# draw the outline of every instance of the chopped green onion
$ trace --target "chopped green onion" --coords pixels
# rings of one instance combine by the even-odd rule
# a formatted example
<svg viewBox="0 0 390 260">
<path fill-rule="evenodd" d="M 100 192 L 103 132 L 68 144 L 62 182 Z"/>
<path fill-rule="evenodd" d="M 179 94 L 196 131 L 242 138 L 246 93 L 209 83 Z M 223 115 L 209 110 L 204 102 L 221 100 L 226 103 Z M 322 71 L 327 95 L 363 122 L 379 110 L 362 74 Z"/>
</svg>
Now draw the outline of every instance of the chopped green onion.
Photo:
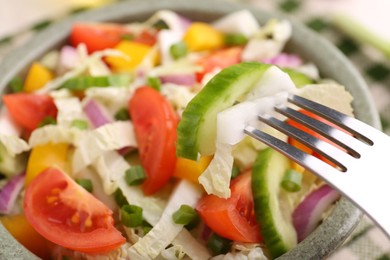
<svg viewBox="0 0 390 260">
<path fill-rule="evenodd" d="M 15 93 L 23 91 L 24 86 L 23 79 L 21 77 L 17 76 L 18 77 L 14 77 L 10 82 L 9 85 L 13 93 Z"/>
<path fill-rule="evenodd" d="M 125 179 L 128 185 L 133 186 L 139 185 L 143 183 L 146 178 L 146 175 L 142 166 L 138 165 L 137 165 L 128 169 L 125 173 Z"/>
<path fill-rule="evenodd" d="M 231 173 L 231 179 L 232 179 L 238 176 L 240 172 L 240 170 L 238 166 L 234 165 L 233 165 Z"/>
<path fill-rule="evenodd" d="M 131 81 L 130 75 L 126 74 L 114 74 L 116 75 L 102 76 L 81 76 L 69 79 L 62 84 L 59 88 L 66 88 L 73 91 L 80 91 L 85 90 L 91 87 L 98 87 L 121 86 L 127 86 Z"/>
<path fill-rule="evenodd" d="M 56 120 L 52 117 L 51 116 L 47 116 L 39 123 L 38 128 L 41 127 L 48 125 L 54 125 L 56 124 Z"/>
<path fill-rule="evenodd" d="M 145 235 L 153 228 L 148 222 L 144 221 L 143 224 L 142 228 L 143 232 L 143 235 Z"/>
<path fill-rule="evenodd" d="M 122 224 L 128 227 L 137 227 L 142 225 L 143 221 L 143 217 L 142 212 L 143 212 L 142 208 L 135 205 L 125 205 L 121 207 L 121 220 Z"/>
<path fill-rule="evenodd" d="M 114 116 L 116 120 L 121 121 L 125 121 L 130 119 L 129 112 L 127 108 L 124 108 L 120 109 L 120 110 L 116 112 L 115 116 Z"/>
<path fill-rule="evenodd" d="M 148 77 L 147 80 L 147 85 L 155 89 L 155 90 L 160 91 L 161 89 L 161 82 L 159 78 L 155 77 Z"/>
<path fill-rule="evenodd" d="M 288 169 L 285 173 L 283 178 L 281 182 L 281 185 L 286 191 L 293 192 L 299 191 L 301 189 L 302 179 L 302 174 L 293 169 Z"/>
<path fill-rule="evenodd" d="M 243 45 L 247 43 L 248 42 L 248 38 L 244 35 L 239 33 L 233 33 L 229 34 L 226 34 L 224 38 L 224 41 L 225 45 L 230 46 Z"/>
<path fill-rule="evenodd" d="M 187 225 L 189 224 L 196 219 L 197 215 L 197 214 L 196 210 L 188 205 L 181 205 L 179 209 L 175 212 L 173 213 L 172 218 L 174 222 L 174 223 L 178 224 Z"/>
<path fill-rule="evenodd" d="M 129 33 L 121 35 L 121 39 L 123 40 L 127 40 L 130 41 L 134 39 L 136 37 L 132 34 Z"/>
<path fill-rule="evenodd" d="M 151 26 L 159 30 L 162 29 L 169 29 L 169 26 L 168 25 L 164 20 L 160 19 L 158 20 Z"/>
<path fill-rule="evenodd" d="M 186 43 L 182 41 L 179 42 L 175 44 L 171 45 L 170 49 L 170 53 L 172 57 L 176 60 L 183 57 L 187 55 L 188 51 L 188 48 Z"/>
<path fill-rule="evenodd" d="M 121 190 L 118 188 L 114 193 L 114 198 L 116 202 L 119 207 L 123 207 L 124 205 L 128 205 L 127 199 L 126 198 L 123 194 Z"/>
<path fill-rule="evenodd" d="M 225 254 L 229 252 L 231 247 L 231 241 L 218 235 L 215 233 L 213 233 L 210 237 L 207 242 L 207 247 L 212 251 L 213 255 L 216 255 Z"/>
<path fill-rule="evenodd" d="M 87 179 L 76 179 L 76 183 L 77 183 L 86 190 L 91 193 L 92 191 L 93 193 L 93 185 L 91 180 Z"/>
<path fill-rule="evenodd" d="M 78 129 L 84 130 L 88 129 L 88 121 L 81 119 L 74 119 L 71 123 L 71 127 L 80 128 Z"/>
</svg>

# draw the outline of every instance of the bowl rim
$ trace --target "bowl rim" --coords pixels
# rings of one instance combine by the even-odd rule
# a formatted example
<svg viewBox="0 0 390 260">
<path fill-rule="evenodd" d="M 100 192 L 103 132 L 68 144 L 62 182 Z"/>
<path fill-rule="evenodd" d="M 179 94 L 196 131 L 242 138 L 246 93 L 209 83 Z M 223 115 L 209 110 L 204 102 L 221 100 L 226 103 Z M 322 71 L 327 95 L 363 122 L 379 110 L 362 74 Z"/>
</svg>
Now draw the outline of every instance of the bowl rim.
<svg viewBox="0 0 390 260">
<path fill-rule="evenodd" d="M 10 80 L 24 70 L 26 66 L 43 55 L 47 51 L 63 43 L 70 31 L 71 25 L 77 21 L 84 21 L 99 22 L 110 21 L 114 22 L 129 21 L 142 17 L 146 18 L 155 12 L 162 9 L 169 9 L 181 13 L 194 15 L 200 17 L 211 17 L 211 20 L 234 11 L 245 9 L 251 11 L 261 24 L 272 18 L 287 19 L 292 23 L 293 35 L 290 44 L 302 52 L 311 54 L 310 60 L 315 64 L 324 59 L 329 58 L 328 62 L 319 69 L 325 75 L 335 75 L 334 79 L 346 86 L 353 96 L 360 98 L 354 101 L 353 106 L 357 112 L 356 116 L 360 119 L 377 128 L 381 128 L 379 116 L 367 86 L 361 75 L 345 56 L 333 45 L 326 39 L 319 36 L 299 22 L 282 14 L 266 12 L 252 5 L 222 0 L 200 0 L 194 1 L 172 0 L 127 0 L 104 7 L 75 14 L 61 21 L 56 22 L 43 31 L 36 34 L 27 42 L 4 57 L 0 65 L 0 93 L 4 93 L 6 86 Z M 350 235 L 361 219 L 363 213 L 345 198 L 341 198 L 328 218 L 310 235 L 293 249 L 283 255 L 279 259 L 319 259 L 328 255 L 339 246 Z M 21 258 L 26 259 L 36 259 L 38 258 L 22 246 L 8 233 L 0 222 L 0 258 L 11 259 Z"/>
</svg>

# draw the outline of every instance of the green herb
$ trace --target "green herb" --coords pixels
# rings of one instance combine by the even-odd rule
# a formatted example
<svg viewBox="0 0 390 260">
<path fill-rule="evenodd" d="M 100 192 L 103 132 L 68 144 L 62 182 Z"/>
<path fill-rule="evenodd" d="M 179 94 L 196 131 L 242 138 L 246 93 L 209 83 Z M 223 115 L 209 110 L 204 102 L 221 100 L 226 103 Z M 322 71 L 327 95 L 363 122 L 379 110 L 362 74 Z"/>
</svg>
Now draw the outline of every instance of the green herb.
<svg viewBox="0 0 390 260">
<path fill-rule="evenodd" d="M 116 120 L 121 121 L 125 121 L 130 119 L 130 117 L 129 112 L 127 108 L 124 108 L 120 109 L 120 110 L 116 112 L 115 116 L 114 116 Z"/>
<path fill-rule="evenodd" d="M 230 34 L 226 34 L 224 37 L 224 41 L 225 45 L 230 46 L 243 45 L 247 43 L 248 42 L 248 38 L 244 35 L 240 33 L 232 33 Z"/>
<path fill-rule="evenodd" d="M 53 117 L 49 116 L 47 116 L 39 123 L 38 128 L 41 127 L 48 125 L 56 125 L 56 121 Z"/>
<path fill-rule="evenodd" d="M 322 31 L 328 27 L 328 24 L 324 19 L 316 17 L 306 23 L 309 28 L 313 29 L 313 30 L 318 32 Z"/>
<path fill-rule="evenodd" d="M 210 237 L 207 242 L 207 247 L 212 251 L 213 255 L 225 254 L 229 252 L 231 247 L 232 242 L 229 240 L 218 235 L 214 233 L 210 236 Z"/>
<path fill-rule="evenodd" d="M 155 89 L 155 90 L 160 91 L 161 89 L 161 82 L 159 78 L 155 77 L 148 77 L 147 80 L 147 85 Z"/>
<path fill-rule="evenodd" d="M 301 189 L 302 179 L 302 174 L 293 169 L 288 169 L 285 173 L 283 178 L 281 182 L 281 187 L 282 185 L 283 189 L 289 192 L 296 192 L 300 190 Z"/>
<path fill-rule="evenodd" d="M 238 176 L 240 172 L 240 170 L 238 166 L 234 165 L 233 165 L 231 173 L 231 179 L 232 179 Z"/>
<path fill-rule="evenodd" d="M 186 43 L 182 41 L 179 42 L 175 44 L 171 45 L 170 50 L 170 55 L 176 60 L 183 57 L 187 55 L 188 51 L 188 47 Z"/>
<path fill-rule="evenodd" d="M 121 86 L 127 86 L 131 81 L 130 75 L 124 74 L 113 74 L 115 75 L 103 76 L 81 76 L 69 79 L 62 84 L 59 88 L 65 88 L 74 91 L 82 91 L 87 89 L 91 87 L 98 87 Z"/>
<path fill-rule="evenodd" d="M 84 130 L 88 129 L 88 121 L 81 119 L 74 119 L 71 123 L 71 127 L 80 128 L 78 129 Z"/>
<path fill-rule="evenodd" d="M 91 180 L 89 179 L 76 179 L 76 183 L 77 183 L 86 190 L 91 193 L 93 192 L 93 185 Z"/>
<path fill-rule="evenodd" d="M 164 29 L 169 29 L 169 26 L 168 25 L 164 20 L 160 19 L 158 20 L 151 26 L 159 30 Z"/>
<path fill-rule="evenodd" d="M 22 92 L 24 87 L 23 79 L 21 77 L 17 76 L 15 77 L 10 81 L 9 85 L 13 93 Z"/>
<path fill-rule="evenodd" d="M 114 198 L 116 202 L 119 207 L 123 207 L 124 205 L 128 205 L 127 199 L 126 198 L 123 194 L 121 190 L 118 188 L 114 193 Z"/>
<path fill-rule="evenodd" d="M 137 165 L 128 169 L 125 173 L 125 179 L 127 184 L 131 186 L 134 186 L 142 184 L 145 180 L 146 179 L 146 175 L 142 166 L 138 165 Z"/>
<path fill-rule="evenodd" d="M 181 205 L 179 209 L 175 212 L 173 213 L 172 218 L 174 222 L 174 223 L 178 224 L 187 225 L 191 223 L 191 222 L 195 220 L 198 214 L 197 214 L 196 210 L 188 205 Z"/>
<path fill-rule="evenodd" d="M 143 212 L 142 208 L 135 205 L 125 205 L 121 207 L 121 220 L 122 224 L 128 227 L 137 227 L 142 225 L 143 221 L 143 217 L 142 212 Z"/>
</svg>

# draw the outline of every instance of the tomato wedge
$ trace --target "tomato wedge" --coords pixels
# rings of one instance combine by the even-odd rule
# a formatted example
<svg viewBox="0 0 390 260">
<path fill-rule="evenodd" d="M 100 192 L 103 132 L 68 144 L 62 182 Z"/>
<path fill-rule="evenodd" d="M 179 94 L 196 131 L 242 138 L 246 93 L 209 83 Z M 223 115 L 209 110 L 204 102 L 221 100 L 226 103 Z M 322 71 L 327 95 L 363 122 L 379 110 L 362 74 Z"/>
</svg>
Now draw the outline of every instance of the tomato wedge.
<svg viewBox="0 0 390 260">
<path fill-rule="evenodd" d="M 201 198 L 196 207 L 199 214 L 203 220 L 214 232 L 223 237 L 236 241 L 250 243 L 257 243 L 262 241 L 254 212 L 254 204 L 251 189 L 251 171 L 247 171 L 234 179 L 231 184 L 231 197 L 227 199 L 220 198 L 214 195 L 207 195 Z"/>
<path fill-rule="evenodd" d="M 113 225 L 114 221 L 112 216 L 113 212 L 101 202 L 94 197 L 80 186 L 68 176 L 57 168 L 48 168 L 34 179 L 26 189 L 24 200 L 24 211 L 27 219 L 36 231 L 51 242 L 73 250 L 89 253 L 97 253 L 106 252 L 116 248 L 125 242 L 125 238 L 121 234 Z"/>
<path fill-rule="evenodd" d="M 202 68 L 201 72 L 197 72 L 197 79 L 199 83 L 202 80 L 205 74 L 212 72 L 216 68 L 222 69 L 235 64 L 239 63 L 241 60 L 241 55 L 243 48 L 241 47 L 233 47 L 215 51 L 204 57 L 200 58 L 196 63 Z"/>
<path fill-rule="evenodd" d="M 8 94 L 3 96 L 3 101 L 9 112 L 13 120 L 18 124 L 27 130 L 31 131 L 38 127 L 39 123 L 41 123 L 44 118 L 50 116 L 56 118 L 57 113 L 57 109 L 54 103 L 52 98 L 48 95 L 43 95 L 23 93 L 18 93 L 14 94 Z"/>
<path fill-rule="evenodd" d="M 157 91 L 150 87 L 145 86 L 137 89 L 129 103 L 129 109 L 135 132 L 139 148 L 141 163 L 145 170 L 147 177 L 143 185 L 143 192 L 148 195 L 155 193 L 165 185 L 174 173 L 176 161 L 176 141 L 177 137 L 176 130 L 178 123 L 178 118 L 171 104 Z"/>
<path fill-rule="evenodd" d="M 89 53 L 102 50 L 109 48 L 114 48 L 119 42 L 125 38 L 124 36 L 130 36 L 132 39 L 132 33 L 122 25 L 106 23 L 77 23 L 73 25 L 70 36 L 70 42 L 72 46 L 77 47 L 80 43 L 84 43 L 87 47 Z M 155 34 L 151 32 L 147 31 L 143 31 L 138 34 L 131 40 L 136 42 L 146 44 L 151 46 L 155 44 L 157 39 Z"/>
</svg>

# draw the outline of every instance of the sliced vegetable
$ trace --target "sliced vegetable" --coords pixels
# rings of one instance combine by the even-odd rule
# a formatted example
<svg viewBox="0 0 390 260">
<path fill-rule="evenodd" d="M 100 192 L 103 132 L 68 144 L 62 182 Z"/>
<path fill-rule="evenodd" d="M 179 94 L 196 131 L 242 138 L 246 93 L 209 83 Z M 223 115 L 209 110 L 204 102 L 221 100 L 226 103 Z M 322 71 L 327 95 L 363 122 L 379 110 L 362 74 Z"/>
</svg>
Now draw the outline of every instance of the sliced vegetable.
<svg viewBox="0 0 390 260">
<path fill-rule="evenodd" d="M 251 173 L 248 171 L 235 178 L 231 184 L 231 196 L 227 199 L 220 198 L 214 195 L 205 195 L 197 204 L 196 209 L 204 222 L 217 234 L 225 238 L 236 241 L 250 243 L 257 243 L 262 241 L 254 212 L 254 206 L 251 188 Z"/>
<path fill-rule="evenodd" d="M 196 78 L 195 74 L 191 73 L 193 74 L 178 74 L 164 75 L 160 76 L 160 79 L 162 83 L 173 83 L 178 85 L 189 86 L 194 86 L 194 85 L 196 82 Z"/>
<path fill-rule="evenodd" d="M 75 127 L 81 130 L 85 130 L 88 129 L 88 122 L 85 120 L 80 119 L 76 119 L 71 122 L 71 127 Z"/>
<path fill-rule="evenodd" d="M 125 174 L 125 178 L 128 185 L 132 186 L 136 186 L 141 184 L 145 181 L 146 177 L 143 167 L 139 165 L 137 165 L 128 169 Z"/>
<path fill-rule="evenodd" d="M 142 87 L 137 89 L 129 103 L 129 110 L 134 126 L 135 133 L 137 139 L 142 166 L 144 167 L 147 177 L 142 186 L 145 194 L 153 194 L 163 187 L 168 181 L 173 174 L 176 162 L 175 146 L 176 140 L 176 130 L 178 122 L 178 118 L 171 104 L 158 92 L 152 88 L 148 87 Z"/>
<path fill-rule="evenodd" d="M 43 87 L 47 83 L 51 80 L 53 79 L 53 73 L 41 64 L 36 62 L 31 65 L 31 66 L 28 72 L 24 83 L 24 88 L 22 89 L 26 92 L 33 92 Z"/>
<path fill-rule="evenodd" d="M 185 56 L 186 56 L 188 52 L 188 48 L 186 43 L 181 41 L 175 44 L 171 45 L 170 49 L 170 53 L 172 57 L 176 60 Z"/>
<path fill-rule="evenodd" d="M 177 155 L 188 159 L 197 160 L 199 152 L 202 155 L 212 155 L 215 151 L 216 129 L 216 117 L 219 112 L 233 105 L 240 97 L 244 95 L 252 89 L 256 83 L 262 76 L 265 71 L 269 68 L 269 65 L 257 63 L 242 63 L 226 68 L 217 75 L 192 99 L 183 113 L 178 128 Z"/>
<path fill-rule="evenodd" d="M 81 43 L 87 44 L 86 45 L 89 53 L 115 47 L 121 40 L 123 35 L 127 34 L 128 32 L 123 25 L 109 24 L 85 23 L 77 23 L 73 25 L 70 36 L 70 41 L 72 46 L 77 47 Z"/>
<path fill-rule="evenodd" d="M 214 22 L 213 22 L 212 26 L 218 30 L 224 33 L 239 33 L 248 37 L 252 36 L 252 35 L 260 30 L 260 26 L 257 20 L 250 11 L 246 10 L 241 10 L 239 11 L 233 12 L 225 16 Z"/>
<path fill-rule="evenodd" d="M 173 221 L 177 224 L 186 225 L 190 224 L 197 216 L 197 214 L 196 210 L 192 207 L 188 205 L 181 205 L 179 209 L 173 213 L 172 217 Z"/>
<path fill-rule="evenodd" d="M 15 176 L 8 180 L 6 184 L 2 188 L 0 191 L 0 214 L 10 214 L 15 205 L 15 201 L 17 200 L 19 194 L 23 188 L 24 186 L 25 173 L 24 172 L 20 174 Z"/>
<path fill-rule="evenodd" d="M 296 70 L 288 68 L 282 68 L 282 70 L 288 74 L 293 82 L 294 82 L 295 86 L 298 88 L 302 87 L 306 85 L 312 84 L 314 83 L 313 80 L 306 75 Z"/>
<path fill-rule="evenodd" d="M 125 205 L 121 207 L 121 218 L 120 218 L 123 225 L 125 225 L 127 227 L 137 227 L 142 225 L 143 221 L 142 210 L 143 212 L 142 208 L 134 205 Z"/>
<path fill-rule="evenodd" d="M 212 156 L 203 156 L 197 161 L 195 161 L 179 157 L 176 162 L 175 169 L 173 176 L 180 178 L 186 179 L 196 183 L 198 183 L 198 179 L 201 174 L 202 174 L 209 164 L 212 158 Z"/>
<path fill-rule="evenodd" d="M 91 87 L 97 87 L 120 86 L 128 86 L 131 81 L 130 75 L 124 74 L 115 74 L 107 76 L 80 76 L 67 80 L 59 87 L 68 89 L 72 91 L 83 91 Z"/>
<path fill-rule="evenodd" d="M 261 233 L 270 255 L 272 258 L 276 258 L 293 248 L 297 243 L 297 235 L 292 223 L 291 214 L 287 202 L 279 199 L 281 189 L 280 184 L 286 170 L 289 166 L 289 160 L 278 152 L 268 148 L 259 153 L 253 166 L 252 175 L 252 187 L 254 204 L 255 206 L 256 218 L 259 224 Z"/>
<path fill-rule="evenodd" d="M 231 248 L 232 243 L 233 242 L 229 240 L 220 236 L 215 233 L 213 233 L 210 237 L 207 242 L 207 247 L 212 251 L 213 255 L 225 254 L 229 252 Z"/>
<path fill-rule="evenodd" d="M 112 216 L 113 212 L 79 185 L 63 172 L 55 168 L 49 168 L 38 175 L 30 184 L 25 193 L 24 205 L 24 209 L 27 219 L 37 232 L 54 243 L 64 247 L 83 252 L 92 253 L 106 252 L 116 248 L 125 242 L 125 238 L 121 234 L 113 225 L 114 221 Z"/>
<path fill-rule="evenodd" d="M 281 186 L 287 191 L 291 192 L 295 192 L 300 190 L 302 182 L 302 173 L 299 172 L 293 169 L 289 169 L 287 170 L 286 170 L 283 178 L 281 182 Z"/>
<path fill-rule="evenodd" d="M 306 238 L 319 224 L 323 218 L 323 214 L 329 209 L 331 205 L 337 201 L 340 197 L 340 193 L 333 189 L 328 185 L 326 184 L 313 191 L 308 195 L 304 199 L 294 210 L 292 215 L 293 221 L 294 226 L 297 232 L 299 242 Z"/>
<path fill-rule="evenodd" d="M 229 33 L 231 34 L 226 34 L 224 37 L 224 41 L 225 45 L 230 46 L 243 45 L 247 43 L 248 39 L 245 35 L 238 33 Z"/>
<path fill-rule="evenodd" d="M 118 121 L 126 121 L 130 119 L 129 113 L 127 108 L 123 108 L 116 112 L 116 115 L 115 113 L 114 118 Z"/>
<path fill-rule="evenodd" d="M 47 95 L 42 95 L 22 93 L 18 93 L 12 94 L 3 95 L 3 99 L 4 103 L 8 110 L 11 116 L 15 121 L 16 123 L 30 131 L 34 130 L 45 117 L 50 116 L 56 119 L 57 111 L 54 103 L 52 98 Z"/>
<path fill-rule="evenodd" d="M 93 185 L 91 180 L 89 179 L 75 179 L 76 183 L 78 184 L 86 190 L 91 193 L 93 192 Z"/>
<path fill-rule="evenodd" d="M 44 145 L 40 145 L 33 148 L 29 157 L 26 172 L 25 184 L 28 186 L 34 178 L 49 167 L 55 167 L 64 171 L 66 171 L 68 166 L 67 165 L 69 148 L 69 144 L 61 143 L 55 144 L 49 143 Z"/>
<path fill-rule="evenodd" d="M 189 27 L 183 37 L 183 41 L 185 42 L 188 47 L 189 51 L 201 51 L 214 50 L 223 47 L 224 43 L 224 37 L 222 33 L 215 29 L 207 23 L 199 22 L 193 22 Z"/>
<path fill-rule="evenodd" d="M 113 121 L 112 117 L 109 114 L 103 106 L 96 101 L 92 99 L 89 99 L 85 104 L 83 108 L 86 115 L 93 126 L 97 128 Z"/>
<path fill-rule="evenodd" d="M 147 85 L 158 91 L 161 91 L 161 80 L 159 78 L 155 77 L 148 77 L 147 80 Z"/>
<path fill-rule="evenodd" d="M 25 170 L 25 166 L 27 161 L 27 157 L 26 154 L 14 155 L 14 156 L 9 153 L 7 149 L 1 141 L 0 144 L 0 173 L 1 173 L 9 177 L 14 176 Z"/>
</svg>

